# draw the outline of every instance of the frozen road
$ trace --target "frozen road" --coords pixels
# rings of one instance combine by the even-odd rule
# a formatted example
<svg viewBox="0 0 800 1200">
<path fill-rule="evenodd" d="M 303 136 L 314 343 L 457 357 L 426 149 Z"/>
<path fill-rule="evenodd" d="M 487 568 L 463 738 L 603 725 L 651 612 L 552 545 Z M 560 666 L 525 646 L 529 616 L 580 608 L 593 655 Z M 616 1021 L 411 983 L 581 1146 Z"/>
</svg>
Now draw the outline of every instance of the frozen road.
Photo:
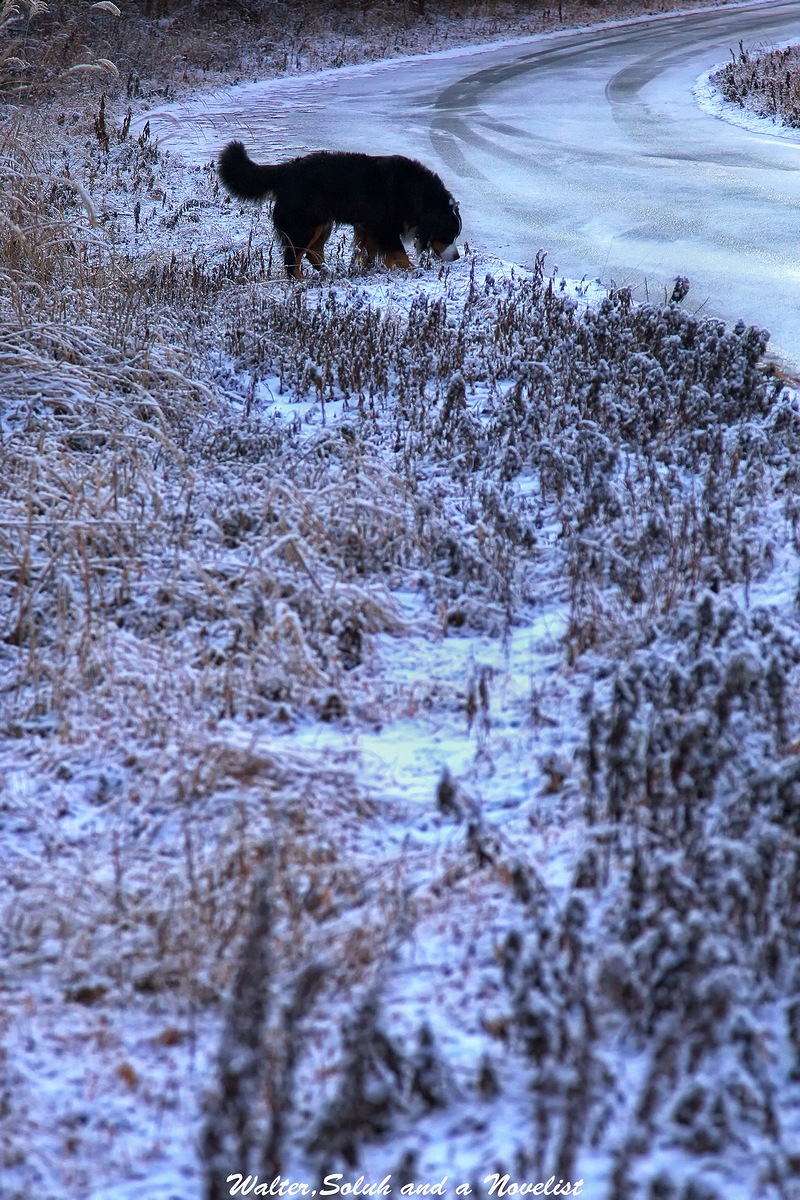
<svg viewBox="0 0 800 1200">
<path fill-rule="evenodd" d="M 800 137 L 781 131 L 751 132 L 709 115 L 698 106 L 692 90 L 699 76 L 726 58 L 742 39 L 748 48 L 800 40 L 800 6 L 795 2 L 730 7 L 377 64 L 243 86 L 149 114 L 153 134 L 194 161 L 208 161 L 231 136 L 242 137 L 254 158 L 266 161 L 320 148 L 406 153 L 434 165 L 461 203 L 466 241 L 512 261 L 530 264 L 540 248 L 563 274 L 635 286 L 635 295 L 660 298 L 677 273 L 691 278 L 687 307 L 764 326 L 772 332 L 772 349 L 794 373 L 800 373 Z"/>
</svg>

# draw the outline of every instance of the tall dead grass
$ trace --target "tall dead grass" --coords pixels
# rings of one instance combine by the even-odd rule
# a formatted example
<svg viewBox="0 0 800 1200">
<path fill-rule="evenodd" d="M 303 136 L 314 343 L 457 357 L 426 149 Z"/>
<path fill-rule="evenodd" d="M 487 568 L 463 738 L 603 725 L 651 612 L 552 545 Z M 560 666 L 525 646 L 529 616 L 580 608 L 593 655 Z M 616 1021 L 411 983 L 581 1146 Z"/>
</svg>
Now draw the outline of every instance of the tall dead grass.
<svg viewBox="0 0 800 1200">
<path fill-rule="evenodd" d="M 758 115 L 772 117 L 791 127 L 800 127 L 800 47 L 794 46 L 754 53 L 740 44 L 738 54 L 731 51 L 732 61 L 712 76 L 712 80 L 725 98 Z"/>
<path fill-rule="evenodd" d="M 93 76 L 118 79 L 119 71 L 114 61 L 108 56 L 109 44 L 105 36 L 108 24 L 121 17 L 121 9 L 111 0 L 98 0 L 78 6 L 51 5 L 44 0 L 4 0 L 0 13 L 0 31 L 5 43 L 0 51 L 0 98 L 27 101 L 55 86 L 66 87 L 71 77 Z"/>
</svg>

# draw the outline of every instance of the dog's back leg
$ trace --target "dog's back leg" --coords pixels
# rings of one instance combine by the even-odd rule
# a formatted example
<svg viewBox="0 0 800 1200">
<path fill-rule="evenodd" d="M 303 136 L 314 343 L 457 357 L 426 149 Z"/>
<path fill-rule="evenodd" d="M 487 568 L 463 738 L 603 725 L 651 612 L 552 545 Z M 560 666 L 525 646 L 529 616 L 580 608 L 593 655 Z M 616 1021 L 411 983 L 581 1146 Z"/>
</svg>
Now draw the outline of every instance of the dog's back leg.
<svg viewBox="0 0 800 1200">
<path fill-rule="evenodd" d="M 298 222 L 296 218 L 287 220 L 282 212 L 276 209 L 273 218 L 276 230 L 284 246 L 284 261 L 288 274 L 295 279 L 302 279 L 302 261 L 304 255 L 312 265 L 318 271 L 324 264 L 324 246 L 333 227 L 333 222 L 308 227 Z"/>
<path fill-rule="evenodd" d="M 279 230 L 278 232 L 284 247 L 284 265 L 289 276 L 297 280 L 302 280 L 303 276 L 301 262 L 304 251 L 302 246 L 297 247 L 287 235 L 283 231 Z"/>
<path fill-rule="evenodd" d="M 325 244 L 333 228 L 333 223 L 330 222 L 317 227 L 305 251 L 306 256 L 314 268 L 318 270 L 323 266 L 325 261 L 324 254 Z"/>
<path fill-rule="evenodd" d="M 304 227 L 292 213 L 286 214 L 277 201 L 273 211 L 273 223 L 276 231 L 284 248 L 284 264 L 289 276 L 299 281 L 303 278 L 301 263 L 314 231 Z"/>
</svg>

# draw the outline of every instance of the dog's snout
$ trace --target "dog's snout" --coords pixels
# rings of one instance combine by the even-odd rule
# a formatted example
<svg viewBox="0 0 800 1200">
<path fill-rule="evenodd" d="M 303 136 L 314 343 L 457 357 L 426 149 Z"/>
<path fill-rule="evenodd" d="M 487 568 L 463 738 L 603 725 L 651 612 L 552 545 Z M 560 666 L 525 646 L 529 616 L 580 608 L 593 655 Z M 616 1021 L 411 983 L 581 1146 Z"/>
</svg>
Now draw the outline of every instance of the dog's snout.
<svg viewBox="0 0 800 1200">
<path fill-rule="evenodd" d="M 459 252 L 455 243 L 447 243 L 435 240 L 431 242 L 431 247 L 438 257 L 444 261 L 449 262 L 455 261 L 460 257 Z"/>
</svg>

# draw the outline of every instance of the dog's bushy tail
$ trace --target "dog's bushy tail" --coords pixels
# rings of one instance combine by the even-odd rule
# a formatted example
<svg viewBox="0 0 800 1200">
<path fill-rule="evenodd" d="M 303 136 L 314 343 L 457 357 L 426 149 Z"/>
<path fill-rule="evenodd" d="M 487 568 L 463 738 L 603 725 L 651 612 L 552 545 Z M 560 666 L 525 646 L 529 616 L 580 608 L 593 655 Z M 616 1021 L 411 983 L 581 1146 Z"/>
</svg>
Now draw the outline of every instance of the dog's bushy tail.
<svg viewBox="0 0 800 1200">
<path fill-rule="evenodd" d="M 238 141 L 232 141 L 225 147 L 220 156 L 218 167 L 220 177 L 225 188 L 237 198 L 256 201 L 264 198 L 275 189 L 280 166 L 259 165 L 251 160 L 243 144 Z"/>
</svg>

